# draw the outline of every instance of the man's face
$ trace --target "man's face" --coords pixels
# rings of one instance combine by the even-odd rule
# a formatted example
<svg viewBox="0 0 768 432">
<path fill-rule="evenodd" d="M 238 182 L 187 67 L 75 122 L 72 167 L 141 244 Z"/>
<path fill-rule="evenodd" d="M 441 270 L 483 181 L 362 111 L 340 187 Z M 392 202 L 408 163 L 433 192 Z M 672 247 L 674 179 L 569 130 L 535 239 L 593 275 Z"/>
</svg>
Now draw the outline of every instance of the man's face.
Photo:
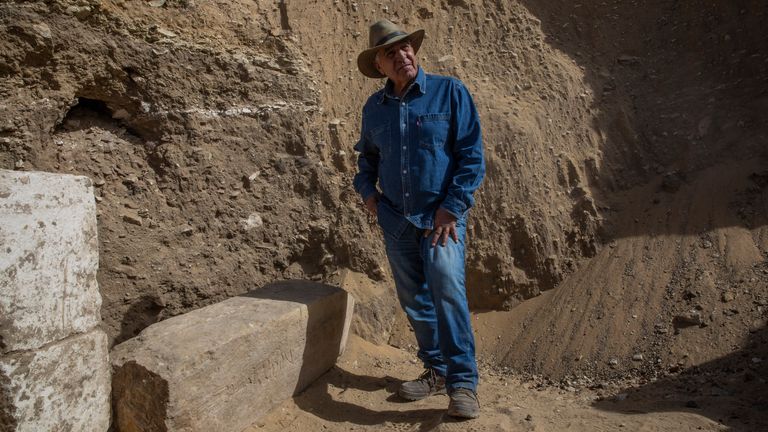
<svg viewBox="0 0 768 432">
<path fill-rule="evenodd" d="M 412 46 L 409 40 L 398 43 L 378 52 L 376 58 L 376 66 L 379 71 L 385 75 L 396 84 L 403 85 L 409 82 L 416 77 L 418 70 L 418 63 Z"/>
</svg>

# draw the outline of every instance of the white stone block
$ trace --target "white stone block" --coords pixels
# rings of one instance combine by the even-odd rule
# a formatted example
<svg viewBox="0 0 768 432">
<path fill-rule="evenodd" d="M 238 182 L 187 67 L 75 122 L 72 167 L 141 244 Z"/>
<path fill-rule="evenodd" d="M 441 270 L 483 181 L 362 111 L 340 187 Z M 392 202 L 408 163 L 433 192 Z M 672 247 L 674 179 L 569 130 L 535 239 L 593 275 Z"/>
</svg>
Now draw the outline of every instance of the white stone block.
<svg viewBox="0 0 768 432">
<path fill-rule="evenodd" d="M 0 354 L 21 350 L 30 350 L 75 334 L 87 332 L 99 324 L 101 300 L 96 279 L 98 264 L 98 251 L 96 210 L 91 181 L 87 177 L 35 172 L 21 172 L 0 170 L 0 290 Z"/>
<path fill-rule="evenodd" d="M 50 344 L 37 350 L 17 352 L 0 356 L 0 430 L 11 432 L 37 432 L 46 431 L 69 432 L 105 432 L 110 426 L 110 371 L 108 359 L 107 336 L 102 330 L 95 330 Z"/>
<path fill-rule="evenodd" d="M 345 344 L 354 305 L 352 297 L 339 288 L 305 281 L 287 281 L 273 284 L 258 290 L 154 324 L 143 331 L 139 336 L 115 347 L 111 354 L 114 371 L 113 392 L 116 425 L 120 431 L 239 431 L 254 423 L 262 415 L 278 404 L 299 392 L 334 365 Z"/>
</svg>

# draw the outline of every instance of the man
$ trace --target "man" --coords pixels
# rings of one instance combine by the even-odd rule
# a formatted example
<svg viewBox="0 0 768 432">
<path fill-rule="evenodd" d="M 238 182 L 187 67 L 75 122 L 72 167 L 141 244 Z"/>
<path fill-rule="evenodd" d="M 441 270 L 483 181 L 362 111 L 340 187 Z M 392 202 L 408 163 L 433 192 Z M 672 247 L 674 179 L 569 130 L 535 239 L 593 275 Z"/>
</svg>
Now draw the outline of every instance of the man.
<svg viewBox="0 0 768 432">
<path fill-rule="evenodd" d="M 370 26 L 369 47 L 358 56 L 358 69 L 369 78 L 388 78 L 385 87 L 371 96 L 363 108 L 361 138 L 354 148 L 359 154 L 355 188 L 361 195 L 368 211 L 376 216 L 384 234 L 386 251 L 392 269 L 399 300 L 414 330 L 419 347 L 418 356 L 424 363 L 425 371 L 419 378 L 402 384 L 398 393 L 405 399 L 416 400 L 447 391 L 450 397 L 448 415 L 462 418 L 479 417 L 479 405 L 476 393 L 478 377 L 473 336 L 465 289 L 464 255 L 467 213 L 474 203 L 472 194 L 479 186 L 485 172 L 479 119 L 470 94 L 461 82 L 454 78 L 428 75 L 419 67 L 416 55 L 424 37 L 424 30 L 408 33 L 389 21 L 383 20 Z"/>
</svg>

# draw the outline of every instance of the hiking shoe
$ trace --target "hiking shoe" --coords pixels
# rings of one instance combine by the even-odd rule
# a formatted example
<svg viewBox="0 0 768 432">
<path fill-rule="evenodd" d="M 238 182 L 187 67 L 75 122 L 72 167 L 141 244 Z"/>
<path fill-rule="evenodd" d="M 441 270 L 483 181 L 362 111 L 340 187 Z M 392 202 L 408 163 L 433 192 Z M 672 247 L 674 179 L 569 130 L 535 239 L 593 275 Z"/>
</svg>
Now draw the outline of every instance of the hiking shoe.
<svg viewBox="0 0 768 432">
<path fill-rule="evenodd" d="M 399 387 L 398 394 L 403 398 L 410 401 L 420 400 L 435 394 L 445 394 L 445 378 L 439 375 L 431 368 L 427 368 L 418 378 L 412 381 L 403 382 Z"/>
<path fill-rule="evenodd" d="M 476 393 L 470 389 L 462 388 L 457 388 L 451 392 L 449 406 L 447 412 L 447 416 L 470 419 L 478 418 L 480 414 L 480 408 L 478 399 Z"/>
</svg>

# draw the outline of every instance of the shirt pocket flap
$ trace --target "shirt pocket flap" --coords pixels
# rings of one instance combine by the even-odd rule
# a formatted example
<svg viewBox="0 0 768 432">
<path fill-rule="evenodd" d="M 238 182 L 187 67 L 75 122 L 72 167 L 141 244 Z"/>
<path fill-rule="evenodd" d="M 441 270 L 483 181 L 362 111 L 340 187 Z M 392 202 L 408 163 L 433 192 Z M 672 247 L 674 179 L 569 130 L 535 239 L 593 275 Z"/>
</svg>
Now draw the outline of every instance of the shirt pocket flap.
<svg viewBox="0 0 768 432">
<path fill-rule="evenodd" d="M 417 122 L 419 139 L 420 146 L 431 150 L 436 150 L 444 147 L 448 139 L 449 134 L 451 113 L 429 113 L 420 115 Z"/>
</svg>

